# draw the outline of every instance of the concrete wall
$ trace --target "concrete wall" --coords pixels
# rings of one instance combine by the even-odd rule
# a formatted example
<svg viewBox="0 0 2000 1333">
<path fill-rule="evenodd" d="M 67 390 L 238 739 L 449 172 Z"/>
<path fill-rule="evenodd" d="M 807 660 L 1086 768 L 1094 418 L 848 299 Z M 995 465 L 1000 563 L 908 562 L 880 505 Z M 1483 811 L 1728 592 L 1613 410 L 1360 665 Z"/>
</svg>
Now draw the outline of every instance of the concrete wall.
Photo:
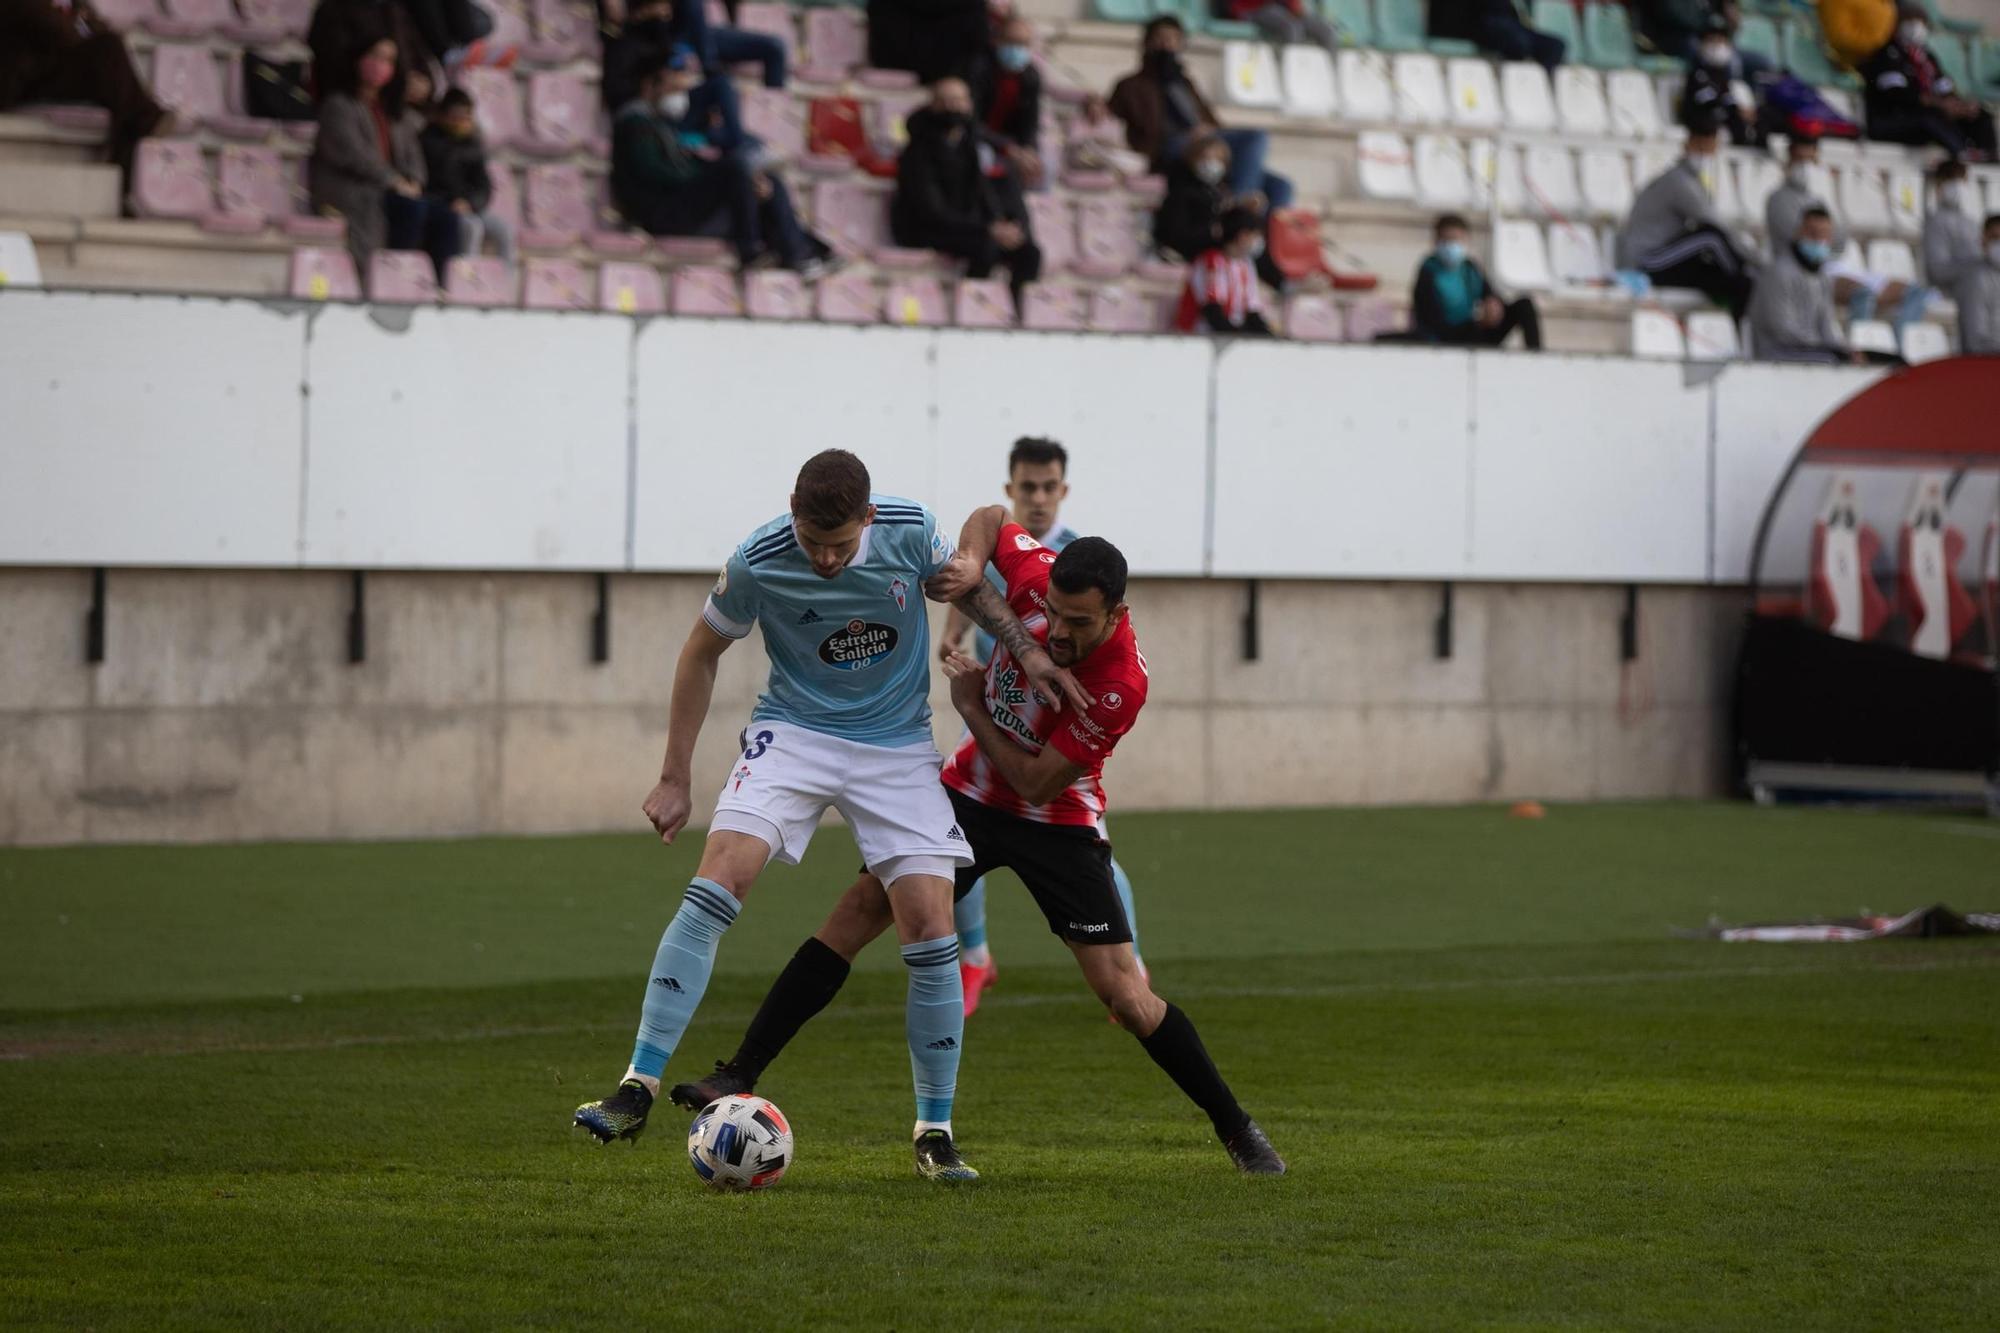
<svg viewBox="0 0 2000 1333">
<path fill-rule="evenodd" d="M 346 662 L 347 577 L 338 573 L 114 570 L 108 576 L 105 662 L 84 662 L 85 570 L 0 568 L 0 843 L 180 841 L 531 833 L 642 827 L 638 807 L 658 768 L 672 666 L 710 580 L 676 574 L 613 578 L 611 661 L 589 662 L 594 582 L 572 574 L 376 573 L 367 578 L 367 661 Z M 1726 682 L 1740 593 L 1666 586 L 1641 593 L 1639 660 L 1619 661 L 1620 589 L 1563 585 L 1460 585 L 1453 658 L 1432 658 L 1437 585 L 1293 581 L 1262 584 L 1260 660 L 1241 660 L 1246 584 L 1225 580 L 1149 580 L 1133 586 L 1134 615 L 1154 673 L 1149 710 L 1107 770 L 1114 809 L 1695 795 L 1718 791 L 1725 762 Z M 698 816 L 764 675 L 755 636 L 726 656 L 696 769 Z M 941 742 L 958 735 L 939 697 Z"/>
</svg>

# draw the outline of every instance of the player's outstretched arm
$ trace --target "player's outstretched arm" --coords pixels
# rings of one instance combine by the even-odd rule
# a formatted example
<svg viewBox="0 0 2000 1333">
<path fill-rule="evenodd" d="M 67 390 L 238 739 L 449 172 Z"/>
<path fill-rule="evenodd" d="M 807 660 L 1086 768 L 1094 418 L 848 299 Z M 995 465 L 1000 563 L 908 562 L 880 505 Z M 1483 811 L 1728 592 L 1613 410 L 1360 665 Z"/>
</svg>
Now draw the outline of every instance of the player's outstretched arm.
<svg viewBox="0 0 2000 1333">
<path fill-rule="evenodd" d="M 977 587 L 954 603 L 974 623 L 986 629 L 1012 656 L 1032 683 L 1060 712 L 1065 700 L 1078 711 L 1087 710 L 1097 702 L 1081 686 L 1069 671 L 1058 667 L 993 587 L 982 578 Z"/>
<path fill-rule="evenodd" d="M 668 740 L 660 778 L 642 807 L 664 843 L 671 844 L 688 820 L 691 808 L 691 768 L 694 749 L 710 706 L 720 657 L 734 641 L 718 633 L 703 620 L 697 622 L 679 657 L 671 692 Z"/>
<path fill-rule="evenodd" d="M 951 699 L 983 755 L 989 760 L 1016 794 L 1032 805 L 1045 805 L 1081 776 L 1084 770 L 1050 744 L 1038 754 L 1031 755 L 995 723 L 987 708 L 984 693 L 985 667 L 962 654 L 956 654 L 944 664 L 951 681 Z"/>
</svg>

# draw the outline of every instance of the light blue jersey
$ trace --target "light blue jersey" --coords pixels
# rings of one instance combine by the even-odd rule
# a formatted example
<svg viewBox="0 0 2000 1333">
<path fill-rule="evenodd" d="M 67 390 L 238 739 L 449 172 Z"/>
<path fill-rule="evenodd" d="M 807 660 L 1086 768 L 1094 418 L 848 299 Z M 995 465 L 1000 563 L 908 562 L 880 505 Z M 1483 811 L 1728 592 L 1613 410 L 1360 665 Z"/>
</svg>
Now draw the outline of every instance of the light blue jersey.
<svg viewBox="0 0 2000 1333">
<path fill-rule="evenodd" d="M 798 542 L 788 513 L 760 527 L 731 555 L 706 604 L 703 620 L 717 632 L 735 640 L 747 636 L 753 624 L 761 625 L 771 668 L 766 691 L 760 697 L 751 719 L 781 721 L 862 744 L 895 747 L 930 741 L 928 618 L 922 584 L 948 562 L 956 546 L 924 505 L 875 494 L 876 516 L 851 563 L 833 579 L 820 578 Z"/>
<path fill-rule="evenodd" d="M 1047 535 L 1039 539 L 1042 545 L 1058 553 L 1081 535 L 1059 522 Z M 995 645 L 995 639 L 982 628 L 974 625 L 974 658 L 981 663 L 990 662 Z M 997 567 L 990 560 L 985 570 L 987 579 L 1005 599 L 1007 591 L 1006 584 Z"/>
</svg>

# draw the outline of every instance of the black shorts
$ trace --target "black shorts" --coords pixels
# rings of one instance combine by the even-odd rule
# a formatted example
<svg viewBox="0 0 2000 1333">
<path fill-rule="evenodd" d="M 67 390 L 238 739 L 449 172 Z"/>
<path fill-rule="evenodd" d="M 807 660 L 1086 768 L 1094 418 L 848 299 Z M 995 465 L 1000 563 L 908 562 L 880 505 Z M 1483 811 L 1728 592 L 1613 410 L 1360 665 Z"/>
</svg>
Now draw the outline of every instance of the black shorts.
<svg viewBox="0 0 2000 1333">
<path fill-rule="evenodd" d="M 1134 939 L 1113 879 L 1111 845 L 1090 828 L 1072 825 L 1053 825 L 1024 819 L 990 808 L 953 789 L 948 791 L 958 823 L 970 843 L 975 862 L 956 871 L 955 894 L 962 898 L 979 878 L 995 868 L 1011 868 L 1021 879 L 1046 917 L 1052 932 L 1066 940 L 1087 944 L 1129 943 Z"/>
</svg>

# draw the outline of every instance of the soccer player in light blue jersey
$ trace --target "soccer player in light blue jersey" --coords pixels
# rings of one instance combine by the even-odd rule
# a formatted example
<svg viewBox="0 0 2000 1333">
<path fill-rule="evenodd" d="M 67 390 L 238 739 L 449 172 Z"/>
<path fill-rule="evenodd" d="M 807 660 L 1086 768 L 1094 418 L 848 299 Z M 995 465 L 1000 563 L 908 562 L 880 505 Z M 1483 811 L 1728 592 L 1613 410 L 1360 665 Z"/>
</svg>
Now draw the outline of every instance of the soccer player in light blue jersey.
<svg viewBox="0 0 2000 1333">
<path fill-rule="evenodd" d="M 826 450 L 804 464 L 791 497 L 790 512 L 753 532 L 727 562 L 680 656 L 672 689 L 665 762 L 643 810 L 664 842 L 671 844 L 692 813 L 691 764 L 723 651 L 760 625 L 771 666 L 768 685 L 753 711 L 715 810 L 697 873 L 662 937 L 650 976 L 630 1064 L 616 1092 L 578 1108 L 573 1121 L 603 1143 L 637 1137 L 660 1090 L 661 1075 L 705 992 L 719 943 L 769 860 L 797 864 L 829 806 L 841 811 L 869 869 L 886 887 L 910 980 L 906 1021 L 918 1107 L 914 1135 L 918 1174 L 930 1180 L 976 1179 L 955 1146 L 950 1120 L 963 1034 L 963 999 L 951 913 L 954 870 L 972 859 L 944 788 L 930 726 L 927 597 L 952 602 L 1005 643 L 1045 694 L 1083 708 L 1092 703 L 1039 645 L 923 505 L 872 493 L 866 467 L 848 451 Z"/>
<path fill-rule="evenodd" d="M 1009 455 L 1008 478 L 1004 491 L 1012 506 L 1012 518 L 1044 546 L 1059 553 L 1080 535 L 1059 521 L 1059 508 L 1068 495 L 1067 452 L 1062 444 L 1048 438 L 1022 437 L 1016 441 Z M 975 1013 L 984 990 L 998 977 L 988 942 L 986 912 L 986 883 L 982 876 L 956 904 L 954 915 L 960 954 L 960 969 L 966 1016 Z M 973 658 L 983 665 L 991 660 L 996 641 L 955 609 L 948 614 L 939 654 L 941 661 L 962 650 L 967 630 L 974 632 Z M 1110 864 L 1115 884 L 1133 935 L 1133 951 L 1138 956 L 1138 938 L 1132 885 L 1124 869 L 1114 858 Z M 1003 596 L 1007 588 L 996 567 L 988 562 L 987 578 Z"/>
</svg>

